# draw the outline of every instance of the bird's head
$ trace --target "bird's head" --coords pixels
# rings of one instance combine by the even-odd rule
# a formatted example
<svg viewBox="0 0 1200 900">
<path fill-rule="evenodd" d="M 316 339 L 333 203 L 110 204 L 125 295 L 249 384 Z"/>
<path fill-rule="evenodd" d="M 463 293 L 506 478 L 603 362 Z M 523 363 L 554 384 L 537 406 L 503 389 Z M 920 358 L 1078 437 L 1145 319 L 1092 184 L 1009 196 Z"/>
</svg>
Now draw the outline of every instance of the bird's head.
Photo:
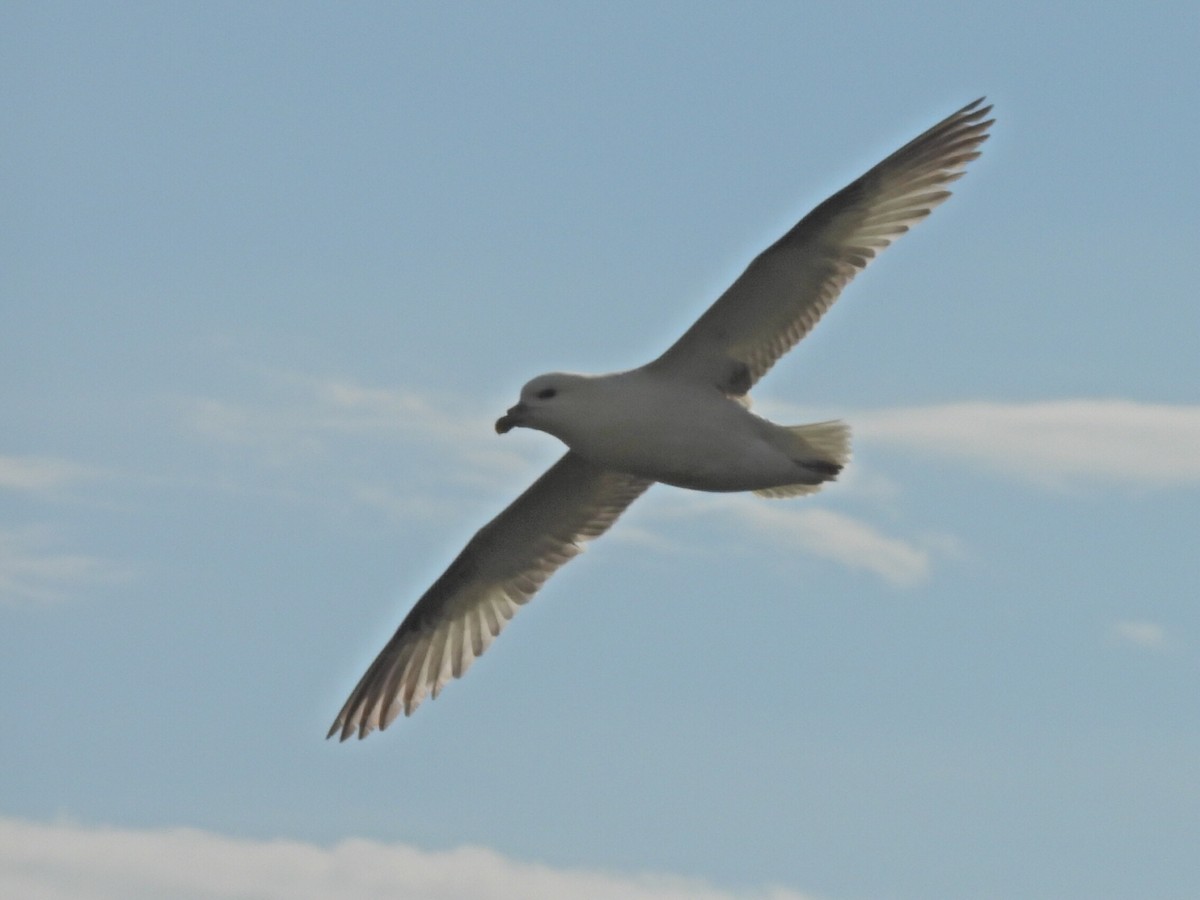
<svg viewBox="0 0 1200 900">
<path fill-rule="evenodd" d="M 561 425 L 570 419 L 572 410 L 576 408 L 589 380 L 586 376 L 563 373 L 553 373 L 539 376 L 530 381 L 522 388 L 518 403 L 508 409 L 506 413 L 495 422 L 496 433 L 504 434 L 516 427 L 523 427 L 541 430 L 560 437 Z"/>
</svg>

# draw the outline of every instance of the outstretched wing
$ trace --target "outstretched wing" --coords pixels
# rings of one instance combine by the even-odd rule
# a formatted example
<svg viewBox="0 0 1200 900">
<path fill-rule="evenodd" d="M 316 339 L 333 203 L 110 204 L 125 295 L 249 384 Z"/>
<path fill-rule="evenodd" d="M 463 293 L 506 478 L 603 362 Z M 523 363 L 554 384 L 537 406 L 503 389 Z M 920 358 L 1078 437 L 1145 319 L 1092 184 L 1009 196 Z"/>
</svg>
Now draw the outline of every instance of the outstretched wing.
<svg viewBox="0 0 1200 900">
<path fill-rule="evenodd" d="M 555 570 L 584 549 L 581 542 L 601 535 L 652 482 L 599 468 L 569 451 L 497 517 L 480 529 L 442 576 L 423 595 L 355 687 L 328 733 L 344 740 L 356 732 L 361 739 L 376 728 L 385 729 L 402 710 L 410 715 L 430 692 L 435 698 L 450 678 L 458 678 L 489 645 L 520 606 L 528 601 Z"/>
<path fill-rule="evenodd" d="M 945 187 L 962 176 L 967 163 L 979 156 L 991 122 L 982 97 L 926 131 L 810 212 L 782 238 L 759 255 L 725 293 L 650 368 L 710 381 L 732 395 L 744 394 L 784 354 L 813 328 L 846 286 L 878 253 L 951 195 Z"/>
</svg>

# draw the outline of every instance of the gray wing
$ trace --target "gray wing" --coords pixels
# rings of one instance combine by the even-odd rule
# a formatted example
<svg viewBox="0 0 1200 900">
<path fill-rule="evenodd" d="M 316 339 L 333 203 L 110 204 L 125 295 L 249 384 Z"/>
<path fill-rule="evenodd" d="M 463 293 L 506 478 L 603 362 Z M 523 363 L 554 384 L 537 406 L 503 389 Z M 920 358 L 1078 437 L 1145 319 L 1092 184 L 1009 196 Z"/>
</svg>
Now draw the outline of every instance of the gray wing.
<svg viewBox="0 0 1200 900">
<path fill-rule="evenodd" d="M 945 187 L 962 176 L 966 164 L 977 157 L 992 120 L 984 120 L 991 109 L 980 98 L 929 129 L 811 211 L 783 237 L 753 260 L 747 269 L 674 345 L 647 367 L 711 381 L 729 394 L 742 395 L 784 354 L 813 328 L 846 286 L 879 252 L 951 195 Z"/>
<path fill-rule="evenodd" d="M 442 576 L 421 597 L 351 693 L 328 733 L 344 740 L 356 732 L 361 739 L 376 728 L 385 729 L 402 710 L 410 715 L 430 692 L 435 699 L 448 680 L 459 677 L 489 645 L 520 606 L 527 602 L 555 570 L 583 550 L 582 541 L 599 537 L 652 482 L 598 468 L 569 451 L 497 517 L 480 529 Z"/>
</svg>

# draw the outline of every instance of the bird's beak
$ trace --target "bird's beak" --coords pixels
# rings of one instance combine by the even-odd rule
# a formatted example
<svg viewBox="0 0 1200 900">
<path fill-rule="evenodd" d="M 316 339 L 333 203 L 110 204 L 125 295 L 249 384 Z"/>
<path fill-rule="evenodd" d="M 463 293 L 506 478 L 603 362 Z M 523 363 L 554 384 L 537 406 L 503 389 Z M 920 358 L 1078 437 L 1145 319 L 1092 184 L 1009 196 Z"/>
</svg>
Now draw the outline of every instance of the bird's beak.
<svg viewBox="0 0 1200 900">
<path fill-rule="evenodd" d="M 506 414 L 498 419 L 495 424 L 495 429 L 498 434 L 504 434 L 513 429 L 522 425 L 524 417 L 528 410 L 524 403 L 518 403 L 507 410 Z"/>
</svg>

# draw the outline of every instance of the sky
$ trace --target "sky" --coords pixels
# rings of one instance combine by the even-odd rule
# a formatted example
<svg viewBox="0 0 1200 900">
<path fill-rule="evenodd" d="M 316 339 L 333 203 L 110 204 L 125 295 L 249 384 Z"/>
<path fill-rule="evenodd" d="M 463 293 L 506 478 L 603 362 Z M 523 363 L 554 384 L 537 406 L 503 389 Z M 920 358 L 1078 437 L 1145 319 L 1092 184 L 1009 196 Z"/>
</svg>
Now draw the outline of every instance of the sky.
<svg viewBox="0 0 1200 900">
<path fill-rule="evenodd" d="M 1200 76 L 1194 4 L 1017 3 L 475 4 L 6 3 L 0 10 L 0 179 L 0 720 L 0 895 L 46 898 L 368 897 L 767 900 L 1163 900 L 1200 896 L 1200 313 L 1195 302 Z M 549 435 L 490 428 L 528 379 L 547 370 L 609 372 L 646 363 L 675 339 L 759 252 L 818 202 L 943 116 L 985 93 L 995 105 L 993 136 L 947 202 L 858 277 L 823 321 L 755 390 L 755 410 L 786 424 L 841 417 L 855 430 L 854 459 L 839 481 L 811 497 L 782 502 L 654 487 L 610 532 L 554 577 L 462 680 L 383 733 L 342 745 L 323 736 L 353 684 L 413 603 L 472 535 L 562 451 Z"/>
</svg>

